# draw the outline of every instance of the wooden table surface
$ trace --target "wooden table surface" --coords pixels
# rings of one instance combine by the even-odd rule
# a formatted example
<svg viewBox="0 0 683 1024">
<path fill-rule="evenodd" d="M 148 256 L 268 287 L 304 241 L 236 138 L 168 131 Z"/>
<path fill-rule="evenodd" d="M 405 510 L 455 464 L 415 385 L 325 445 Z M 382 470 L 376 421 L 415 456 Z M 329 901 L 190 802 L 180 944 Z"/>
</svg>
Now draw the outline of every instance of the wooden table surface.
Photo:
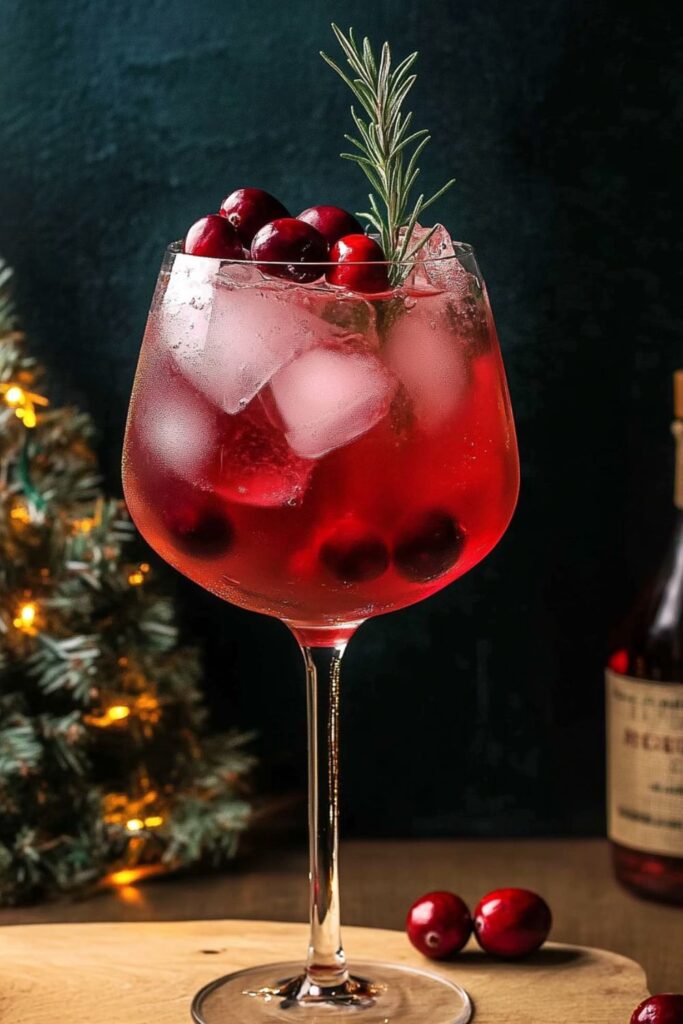
<svg viewBox="0 0 683 1024">
<path fill-rule="evenodd" d="M 638 900 L 621 889 L 612 878 L 607 845 L 603 840 L 428 840 L 349 841 L 342 846 L 342 899 L 344 920 L 349 924 L 402 929 L 407 906 L 421 893 L 441 887 L 459 892 L 471 906 L 488 890 L 503 885 L 516 885 L 536 889 L 547 899 L 554 913 L 553 940 L 605 948 L 633 958 L 644 967 L 651 991 L 683 991 L 683 909 Z M 0 911 L 0 924 L 69 921 L 127 921 L 238 918 L 303 921 L 307 913 L 306 856 L 303 848 L 275 848 L 254 854 L 228 873 L 152 880 L 138 886 L 100 894 L 86 900 L 70 900 Z"/>
</svg>

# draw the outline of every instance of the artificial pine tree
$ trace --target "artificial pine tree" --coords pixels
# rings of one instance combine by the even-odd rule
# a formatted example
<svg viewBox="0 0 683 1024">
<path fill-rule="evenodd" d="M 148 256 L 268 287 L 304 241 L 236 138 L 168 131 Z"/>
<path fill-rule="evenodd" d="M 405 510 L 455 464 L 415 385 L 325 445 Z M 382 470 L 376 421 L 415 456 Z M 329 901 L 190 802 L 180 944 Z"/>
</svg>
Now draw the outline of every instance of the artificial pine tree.
<svg viewBox="0 0 683 1024">
<path fill-rule="evenodd" d="M 242 734 L 207 738 L 202 734 L 205 714 L 198 689 L 200 666 L 197 650 L 179 644 L 172 602 L 157 581 L 154 568 L 134 557 L 136 534 L 121 502 L 106 498 L 100 491 L 89 416 L 71 408 L 52 408 L 44 396 L 49 389 L 35 360 L 25 352 L 23 333 L 17 331 L 10 291 L 11 271 L 0 262 L 0 903 L 10 903 L 107 881 L 127 881 L 144 873 L 230 858 L 249 817 L 244 778 L 252 762 Z"/>
</svg>

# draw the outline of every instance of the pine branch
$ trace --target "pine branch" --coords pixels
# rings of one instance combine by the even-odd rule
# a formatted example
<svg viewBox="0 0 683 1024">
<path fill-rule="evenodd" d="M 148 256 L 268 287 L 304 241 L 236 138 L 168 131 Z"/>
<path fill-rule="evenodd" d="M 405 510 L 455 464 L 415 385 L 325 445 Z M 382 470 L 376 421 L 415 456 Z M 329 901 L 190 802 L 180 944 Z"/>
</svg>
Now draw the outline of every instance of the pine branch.
<svg viewBox="0 0 683 1024">
<path fill-rule="evenodd" d="M 249 817 L 245 778 L 253 762 L 242 733 L 207 741 L 203 731 L 206 715 L 200 689 L 201 665 L 197 650 L 181 643 L 173 602 L 153 567 L 146 566 L 140 580 L 136 533 L 121 501 L 104 497 L 92 444 L 94 430 L 90 418 L 77 410 L 39 406 L 35 425 L 29 429 L 4 398 L 7 389 L 0 392 L 0 904 L 15 903 L 49 893 L 93 884 L 118 865 L 163 860 L 170 867 L 190 865 L 196 858 L 219 861 L 232 856 Z M 15 318 L 9 269 L 0 260 L 0 384 L 11 384 L 35 395 L 44 393 L 41 369 L 28 354 Z M 141 799 L 155 825 L 136 833 L 133 844 L 125 822 Z M 105 812 L 112 795 L 122 797 L 121 821 L 109 822 Z M 26 624 L 17 614 L 29 601 L 35 616 Z M 124 717 L 106 717 L 118 705 Z"/>
<path fill-rule="evenodd" d="M 333 23 L 332 28 L 350 69 L 351 76 L 335 61 L 322 51 L 321 56 L 349 87 L 365 113 L 365 119 L 351 106 L 351 114 L 358 136 L 344 135 L 355 150 L 341 154 L 342 158 L 357 163 L 374 189 L 369 195 L 370 211 L 357 214 L 369 222 L 379 234 L 386 258 L 395 262 L 391 270 L 391 284 L 400 284 L 410 268 L 399 263 L 409 258 L 413 259 L 427 239 L 411 247 L 413 231 L 422 213 L 455 183 L 453 178 L 429 198 L 422 195 L 411 205 L 411 193 L 420 172 L 417 162 L 431 138 L 425 128 L 409 133 L 413 113 L 404 114 L 401 108 L 416 80 L 416 75 L 410 72 L 418 56 L 417 52 L 410 54 L 392 70 L 392 57 L 389 44 L 384 42 L 378 62 L 367 37 L 359 48 L 351 28 L 347 36 Z M 381 210 L 376 196 L 384 206 Z"/>
</svg>

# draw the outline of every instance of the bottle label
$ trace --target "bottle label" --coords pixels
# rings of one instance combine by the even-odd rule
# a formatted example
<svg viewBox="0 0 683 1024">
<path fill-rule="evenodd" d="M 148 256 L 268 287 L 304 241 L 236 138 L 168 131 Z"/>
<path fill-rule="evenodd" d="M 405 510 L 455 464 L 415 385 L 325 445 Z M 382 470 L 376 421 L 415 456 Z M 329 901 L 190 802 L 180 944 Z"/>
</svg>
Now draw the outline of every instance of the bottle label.
<svg viewBox="0 0 683 1024">
<path fill-rule="evenodd" d="M 610 839 L 622 845 L 646 852 L 683 858 L 683 685 L 638 680 L 607 670 L 606 681 L 608 832 Z"/>
<path fill-rule="evenodd" d="M 674 504 L 679 510 L 683 510 L 683 420 L 678 419 L 673 422 L 671 429 L 676 442 L 676 456 L 674 486 Z"/>
</svg>

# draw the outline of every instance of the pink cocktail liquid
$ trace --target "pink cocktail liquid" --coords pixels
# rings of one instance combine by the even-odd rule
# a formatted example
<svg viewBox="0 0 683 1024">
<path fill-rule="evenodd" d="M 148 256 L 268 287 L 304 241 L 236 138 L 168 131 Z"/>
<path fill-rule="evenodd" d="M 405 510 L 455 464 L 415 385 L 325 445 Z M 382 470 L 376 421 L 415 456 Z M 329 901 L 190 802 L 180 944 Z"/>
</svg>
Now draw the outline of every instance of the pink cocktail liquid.
<svg viewBox="0 0 683 1024">
<path fill-rule="evenodd" d="M 124 453 L 124 489 L 132 518 L 153 548 L 182 573 L 227 601 L 286 620 L 307 644 L 328 644 L 348 636 L 362 619 L 417 602 L 465 573 L 494 547 L 510 520 L 517 497 L 518 469 L 514 429 L 494 326 L 479 278 L 453 259 L 451 271 L 434 282 L 419 274 L 403 288 L 371 300 L 321 285 L 289 285 L 263 277 L 257 269 L 222 265 L 218 261 L 177 255 L 167 259 L 152 306 L 131 403 Z"/>
</svg>

